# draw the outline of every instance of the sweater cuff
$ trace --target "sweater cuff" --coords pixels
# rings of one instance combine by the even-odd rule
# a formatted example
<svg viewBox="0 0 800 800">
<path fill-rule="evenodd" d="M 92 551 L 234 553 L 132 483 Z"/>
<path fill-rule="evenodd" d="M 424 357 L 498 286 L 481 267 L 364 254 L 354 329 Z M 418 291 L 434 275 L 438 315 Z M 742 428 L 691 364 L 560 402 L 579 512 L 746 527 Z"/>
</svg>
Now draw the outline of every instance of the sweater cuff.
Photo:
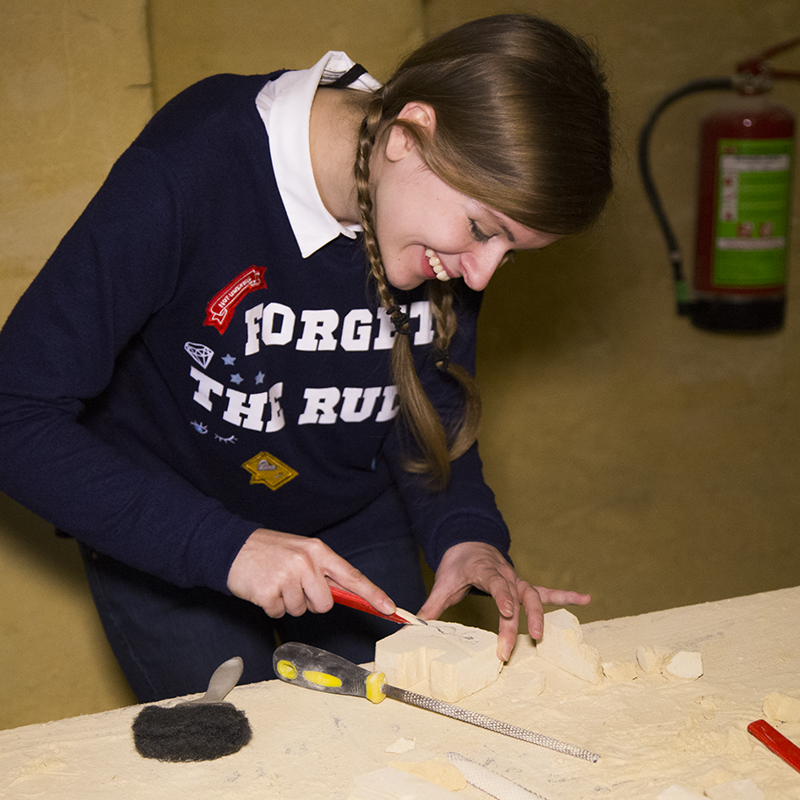
<svg viewBox="0 0 800 800">
<path fill-rule="evenodd" d="M 182 570 L 183 580 L 176 581 L 179 585 L 192 586 L 203 585 L 227 595 L 231 595 L 227 582 L 231 566 L 242 547 L 252 533 L 262 525 L 237 517 L 221 507 L 210 513 L 195 534 L 193 546 L 186 548 L 187 558 Z"/>
<path fill-rule="evenodd" d="M 503 524 L 499 524 L 496 517 L 473 512 L 465 513 L 461 511 L 456 511 L 442 519 L 425 553 L 429 566 L 435 571 L 438 567 L 446 551 L 452 546 L 465 542 L 479 542 L 488 544 L 496 548 L 511 565 L 512 562 L 508 554 L 510 546 L 510 537 L 507 527 Z"/>
</svg>

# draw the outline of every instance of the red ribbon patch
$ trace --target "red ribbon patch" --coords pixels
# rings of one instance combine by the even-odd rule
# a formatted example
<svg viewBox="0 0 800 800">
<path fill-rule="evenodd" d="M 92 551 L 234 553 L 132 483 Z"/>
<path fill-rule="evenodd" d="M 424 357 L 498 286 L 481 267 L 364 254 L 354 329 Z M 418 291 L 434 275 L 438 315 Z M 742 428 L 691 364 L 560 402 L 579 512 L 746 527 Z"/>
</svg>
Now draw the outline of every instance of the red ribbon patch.
<svg viewBox="0 0 800 800">
<path fill-rule="evenodd" d="M 207 306 L 204 326 L 214 326 L 220 334 L 224 334 L 233 317 L 236 307 L 246 295 L 253 291 L 267 287 L 264 277 L 266 271 L 265 267 L 252 266 L 247 270 L 243 272 L 213 297 Z"/>
</svg>

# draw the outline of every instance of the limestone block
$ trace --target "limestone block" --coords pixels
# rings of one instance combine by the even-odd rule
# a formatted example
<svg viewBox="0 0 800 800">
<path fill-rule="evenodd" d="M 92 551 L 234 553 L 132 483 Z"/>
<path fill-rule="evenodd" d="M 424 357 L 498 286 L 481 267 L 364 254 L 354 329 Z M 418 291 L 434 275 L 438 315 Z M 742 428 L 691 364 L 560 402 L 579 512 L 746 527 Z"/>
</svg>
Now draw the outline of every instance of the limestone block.
<svg viewBox="0 0 800 800">
<path fill-rule="evenodd" d="M 667 661 L 662 669 L 662 674 L 669 678 L 674 678 L 686 680 L 694 680 L 702 676 L 703 672 L 702 659 L 700 653 L 694 652 L 680 651 Z"/>
<path fill-rule="evenodd" d="M 602 662 L 602 668 L 604 676 L 609 679 L 616 682 L 629 682 L 637 679 L 638 675 L 637 664 L 634 662 Z"/>
<path fill-rule="evenodd" d="M 773 692 L 765 697 L 763 705 L 763 712 L 766 718 L 782 722 L 800 722 L 800 699 L 776 692 Z"/>
<path fill-rule="evenodd" d="M 451 791 L 460 791 L 466 788 L 467 781 L 460 771 L 456 767 L 443 757 L 420 762 L 391 762 L 390 767 L 414 775 Z"/>
<path fill-rule="evenodd" d="M 765 800 L 765 794 L 761 791 L 753 780 L 748 778 L 748 779 L 734 781 L 716 785 L 706 790 L 705 795 L 712 800 Z"/>
<path fill-rule="evenodd" d="M 516 666 L 528 660 L 536 660 L 536 643 L 527 632 L 517 636 L 512 652 L 506 665 L 507 667 Z"/>
<path fill-rule="evenodd" d="M 402 737 L 386 748 L 385 752 L 393 754 L 401 754 L 409 751 L 415 749 L 416 745 L 416 739 L 407 739 Z"/>
<path fill-rule="evenodd" d="M 497 635 L 491 632 L 454 623 L 431 622 L 426 626 L 409 625 L 376 643 L 375 670 L 384 673 L 389 684 L 407 689 L 425 680 L 429 681 L 431 696 L 451 703 L 476 692 L 497 680 L 503 665 L 496 655 Z"/>
<path fill-rule="evenodd" d="M 355 777 L 347 800 L 408 800 L 408 798 L 426 798 L 426 800 L 451 800 L 452 795 L 448 789 L 430 782 L 421 777 L 389 767 L 371 772 L 363 774 Z"/>
<path fill-rule="evenodd" d="M 594 684 L 600 683 L 604 677 L 599 651 L 584 641 L 579 622 L 575 616 L 565 609 L 560 609 L 544 615 L 544 627 L 542 639 L 537 643 L 536 651 L 540 658 L 561 668 L 577 677 Z"/>
<path fill-rule="evenodd" d="M 666 660 L 670 654 L 664 651 L 645 646 L 639 646 L 636 651 L 636 655 L 637 661 L 642 671 L 648 674 L 660 674 Z"/>
</svg>

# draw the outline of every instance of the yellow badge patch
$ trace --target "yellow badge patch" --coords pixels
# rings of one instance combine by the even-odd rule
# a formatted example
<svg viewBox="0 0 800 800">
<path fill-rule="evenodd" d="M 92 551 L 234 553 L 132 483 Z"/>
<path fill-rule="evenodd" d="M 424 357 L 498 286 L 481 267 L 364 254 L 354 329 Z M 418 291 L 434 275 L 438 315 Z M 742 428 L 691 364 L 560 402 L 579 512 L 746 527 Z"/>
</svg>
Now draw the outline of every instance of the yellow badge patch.
<svg viewBox="0 0 800 800">
<path fill-rule="evenodd" d="M 276 490 L 290 481 L 297 476 L 298 472 L 267 452 L 261 452 L 242 464 L 242 467 L 251 473 L 250 484 L 262 483 L 272 490 Z"/>
</svg>

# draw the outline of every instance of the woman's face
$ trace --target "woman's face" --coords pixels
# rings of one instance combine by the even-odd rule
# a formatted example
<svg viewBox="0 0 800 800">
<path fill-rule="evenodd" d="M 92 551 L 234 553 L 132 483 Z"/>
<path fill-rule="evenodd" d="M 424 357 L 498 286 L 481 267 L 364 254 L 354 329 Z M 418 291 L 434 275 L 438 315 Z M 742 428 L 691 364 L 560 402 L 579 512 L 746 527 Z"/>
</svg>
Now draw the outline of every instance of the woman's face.
<svg viewBox="0 0 800 800">
<path fill-rule="evenodd" d="M 484 289 L 497 268 L 516 250 L 539 249 L 557 240 L 559 236 L 539 232 L 525 227 L 506 216 L 455 190 L 433 173 L 423 162 L 414 142 L 403 128 L 396 126 L 390 130 L 384 155 L 373 168 L 373 210 L 376 233 L 388 281 L 397 289 L 408 290 L 420 285 L 425 280 L 461 278 L 473 290 Z"/>
</svg>

